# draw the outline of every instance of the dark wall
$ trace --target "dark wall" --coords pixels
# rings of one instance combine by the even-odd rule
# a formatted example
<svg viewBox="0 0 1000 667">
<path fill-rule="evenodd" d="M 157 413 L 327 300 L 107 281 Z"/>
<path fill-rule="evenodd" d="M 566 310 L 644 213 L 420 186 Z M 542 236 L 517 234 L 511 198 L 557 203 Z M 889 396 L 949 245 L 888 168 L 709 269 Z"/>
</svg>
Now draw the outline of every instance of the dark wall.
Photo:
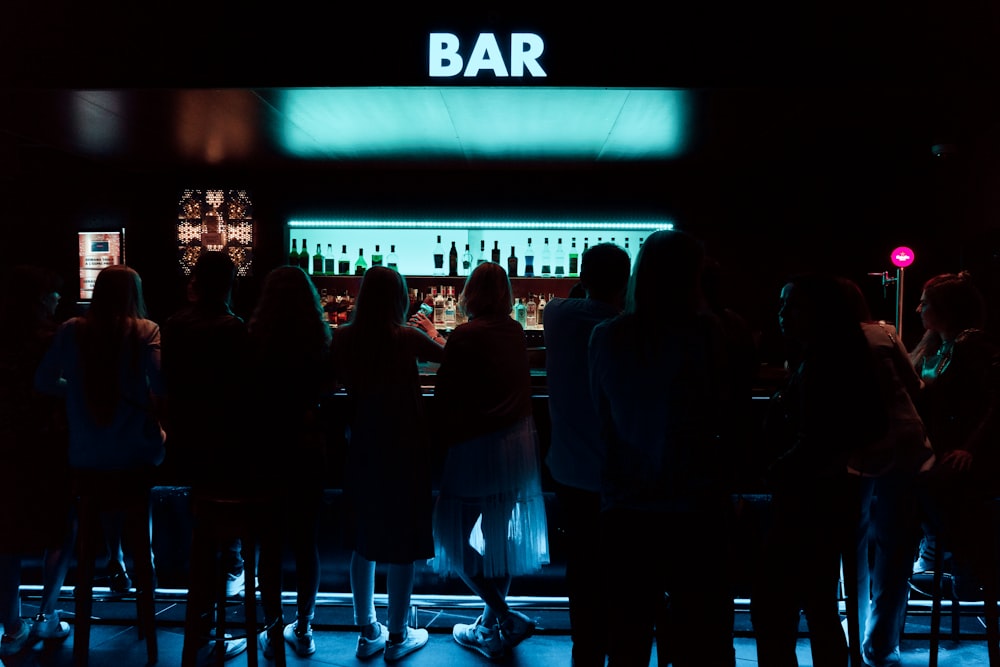
<svg viewBox="0 0 1000 667">
<path fill-rule="evenodd" d="M 984 160 L 901 156 L 770 156 L 763 152 L 760 156 L 694 157 L 667 163 L 616 165 L 533 164 L 477 167 L 403 164 L 273 167 L 230 169 L 136 168 L 95 165 L 67 155 L 24 155 L 12 177 L 2 182 L 6 213 L 4 262 L 33 261 L 55 267 L 67 280 L 67 296 L 76 293 L 76 231 L 125 227 L 127 261 L 142 274 L 152 317 L 164 318 L 183 302 L 183 281 L 177 268 L 173 232 L 182 188 L 246 187 L 252 195 L 256 225 L 256 275 L 241 284 L 236 306 L 248 315 L 265 272 L 285 261 L 284 223 L 293 215 L 359 212 L 392 215 L 419 213 L 548 213 L 588 216 L 621 211 L 664 215 L 705 240 L 708 251 L 722 262 L 730 302 L 759 330 L 772 335 L 777 293 L 786 275 L 803 270 L 829 270 L 852 277 L 864 286 L 877 316 L 894 320 L 894 290 L 884 298 L 880 279 L 866 274 L 890 270 L 889 253 L 896 245 L 910 245 L 918 259 L 906 275 L 907 314 L 915 306 L 923 280 L 939 271 L 974 270 L 993 291 L 1000 248 L 997 201 L 988 185 L 998 178 L 996 166 Z M 903 323 L 913 332 L 920 322 L 913 317 Z"/>
</svg>

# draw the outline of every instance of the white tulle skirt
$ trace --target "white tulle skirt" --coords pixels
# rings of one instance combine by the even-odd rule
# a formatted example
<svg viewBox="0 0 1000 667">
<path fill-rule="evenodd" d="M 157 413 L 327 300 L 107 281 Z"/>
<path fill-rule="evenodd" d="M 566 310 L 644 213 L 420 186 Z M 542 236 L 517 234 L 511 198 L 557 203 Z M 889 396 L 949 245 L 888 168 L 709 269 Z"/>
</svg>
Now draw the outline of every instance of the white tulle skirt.
<svg viewBox="0 0 1000 667">
<path fill-rule="evenodd" d="M 435 572 L 446 576 L 460 572 L 495 577 L 514 576 L 536 572 L 550 560 L 544 499 L 542 494 L 537 436 L 532 418 L 528 417 L 507 428 L 453 446 L 448 452 L 444 466 L 440 491 L 435 506 L 433 528 L 436 558 L 429 561 Z"/>
</svg>

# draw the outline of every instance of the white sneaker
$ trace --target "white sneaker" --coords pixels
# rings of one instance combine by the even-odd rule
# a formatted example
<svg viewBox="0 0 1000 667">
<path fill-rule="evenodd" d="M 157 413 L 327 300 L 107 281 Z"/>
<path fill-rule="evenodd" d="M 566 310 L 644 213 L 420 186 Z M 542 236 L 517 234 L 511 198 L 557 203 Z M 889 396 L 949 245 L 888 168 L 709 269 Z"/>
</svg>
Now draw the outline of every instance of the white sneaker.
<svg viewBox="0 0 1000 667">
<path fill-rule="evenodd" d="M 428 642 L 429 634 L 426 629 L 406 627 L 405 630 L 405 635 L 402 641 L 396 642 L 389 640 L 386 645 L 384 657 L 385 662 L 395 662 L 423 647 Z"/>
<path fill-rule="evenodd" d="M 302 657 L 310 656 L 316 652 L 316 647 L 311 626 L 306 624 L 303 632 L 299 633 L 298 624 L 298 620 L 285 626 L 283 633 L 284 640 L 292 647 L 296 654 Z"/>
<path fill-rule="evenodd" d="M 226 597 L 234 597 L 243 593 L 245 586 L 245 571 L 241 571 L 239 574 L 227 573 L 226 590 Z"/>
<path fill-rule="evenodd" d="M 69 636 L 71 632 L 69 624 L 61 620 L 57 611 L 49 615 L 39 614 L 34 617 L 31 630 L 32 636 L 38 639 L 49 641 L 63 641 Z"/>
<path fill-rule="evenodd" d="M 361 635 L 359 636 L 356 651 L 356 656 L 360 659 L 365 659 L 373 657 L 386 648 L 388 637 L 388 631 L 387 627 L 380 623 L 376 623 L 379 629 L 379 635 L 373 639 L 369 639 Z"/>
<path fill-rule="evenodd" d="M 232 659 L 246 651 L 248 647 L 247 639 L 243 638 L 235 639 L 228 633 L 225 633 L 223 641 L 212 640 L 206 645 L 201 648 L 198 653 L 198 663 L 199 667 L 209 667 L 215 664 L 217 660 L 216 656 L 218 651 L 224 651 L 223 660 L 227 661 Z"/>
<path fill-rule="evenodd" d="M 477 651 L 489 659 L 496 659 L 505 656 L 505 648 L 501 638 L 498 626 L 487 628 L 482 623 L 482 615 L 472 624 L 456 624 L 453 629 L 453 639 L 459 644 L 467 648 Z"/>
</svg>

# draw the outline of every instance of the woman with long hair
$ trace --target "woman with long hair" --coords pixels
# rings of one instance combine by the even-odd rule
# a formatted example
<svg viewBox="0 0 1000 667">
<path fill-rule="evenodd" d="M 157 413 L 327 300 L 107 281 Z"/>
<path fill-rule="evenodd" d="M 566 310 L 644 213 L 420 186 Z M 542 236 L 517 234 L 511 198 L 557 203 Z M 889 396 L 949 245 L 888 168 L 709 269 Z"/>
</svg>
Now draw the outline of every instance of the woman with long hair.
<svg viewBox="0 0 1000 667">
<path fill-rule="evenodd" d="M 149 498 L 155 467 L 164 460 L 164 433 L 160 426 L 161 402 L 164 392 L 160 364 L 160 331 L 158 325 L 147 318 L 140 275 L 124 264 L 104 268 L 96 278 L 91 305 L 83 315 L 69 320 L 60 327 L 36 374 L 36 388 L 42 392 L 65 396 L 69 435 L 69 464 L 73 474 L 81 528 L 99 515 L 104 523 L 112 591 L 125 591 L 130 585 L 121 544 L 123 530 L 131 534 L 139 595 L 151 599 L 153 579 L 150 533 L 151 520 Z M 80 547 L 82 558 L 91 558 L 90 529 Z M 76 590 L 90 587 L 88 581 Z"/>
<path fill-rule="evenodd" d="M 419 329 L 405 325 L 409 302 L 405 279 L 393 269 L 372 266 L 364 275 L 351 321 L 336 330 L 331 348 L 334 373 L 349 397 L 348 428 L 348 455 L 344 487 L 347 506 L 346 542 L 352 547 L 350 575 L 358 633 L 357 658 L 368 658 L 384 650 L 384 659 L 391 663 L 427 644 L 428 630 L 406 627 L 414 576 L 414 561 L 433 557 L 430 433 L 425 421 L 417 361 L 441 361 L 444 348 Z M 387 562 L 388 626 L 378 623 L 374 604 L 375 562 Z"/>
<path fill-rule="evenodd" d="M 435 571 L 445 575 L 457 575 L 486 604 L 482 614 L 473 624 L 455 624 L 452 636 L 457 643 L 491 658 L 501 657 L 534 633 L 535 621 L 509 606 L 506 599 L 512 577 L 537 572 L 549 559 L 545 505 L 541 490 L 539 453 L 531 403 L 530 373 L 524 331 L 510 316 L 513 301 L 509 277 L 500 265 L 487 262 L 473 269 L 458 300 L 469 320 L 451 332 L 435 382 L 436 409 L 451 417 L 450 428 L 440 435 L 448 447 L 434 513 Z"/>
<path fill-rule="evenodd" d="M 640 251 L 627 289 L 624 313 L 595 326 L 589 345 L 589 376 L 606 456 L 601 473 L 601 537 L 610 610 L 607 614 L 609 665 L 647 665 L 665 594 L 669 594 L 670 657 L 675 665 L 730 665 L 734 664 L 732 596 L 727 577 L 730 464 L 718 434 L 728 394 L 724 331 L 717 317 L 707 312 L 701 290 L 703 251 L 699 240 L 681 231 L 661 231 L 648 236 Z M 679 539 L 692 548 L 662 547 L 663 539 Z M 636 567 L 637 559 L 649 556 L 655 567 Z M 661 663 L 665 663 L 665 646 L 657 647 Z"/>
<path fill-rule="evenodd" d="M 0 655 L 11 655 L 40 640 L 64 640 L 70 633 L 69 625 L 60 620 L 55 606 L 72 557 L 73 532 L 68 479 L 67 440 L 64 411 L 61 401 L 37 393 L 33 387 L 36 368 L 55 334 L 54 312 L 59 301 L 60 280 L 52 273 L 35 267 L 19 266 L 11 270 L 4 281 L 6 288 L 0 297 L 0 459 L 0 504 L 7 509 L 0 516 L 0 621 L 5 631 L 0 646 Z M 43 553 L 43 591 L 38 614 L 30 621 L 22 620 L 19 590 L 23 555 Z"/>
<path fill-rule="evenodd" d="M 274 654 L 269 642 L 277 638 L 282 619 L 280 599 L 282 549 L 289 542 L 296 562 L 297 618 L 280 632 L 299 656 L 311 655 L 316 650 L 311 627 L 319 585 L 318 520 L 325 480 L 325 449 L 318 407 L 325 385 L 331 336 L 316 289 L 308 275 L 299 267 L 281 266 L 268 273 L 258 303 L 248 323 L 253 384 L 249 409 L 249 436 L 257 467 L 246 475 L 258 492 L 271 496 L 274 515 L 264 516 L 259 566 L 260 587 L 267 629 L 259 636 L 266 658 Z"/>
<path fill-rule="evenodd" d="M 1000 355 L 984 329 L 986 318 L 985 302 L 971 275 L 964 271 L 936 275 L 924 283 L 918 310 L 926 332 L 911 353 L 911 360 L 923 383 L 917 403 L 936 455 L 936 464 L 927 476 L 923 503 L 924 536 L 913 573 L 927 572 L 934 560 L 937 534 L 941 529 L 948 529 L 953 539 L 952 545 L 964 558 L 956 557 L 956 588 L 959 595 L 975 594 L 974 577 L 965 576 L 987 566 L 973 558 L 982 551 L 974 546 L 977 523 L 977 501 L 995 494 L 998 489 L 996 480 L 1000 462 Z"/>
</svg>

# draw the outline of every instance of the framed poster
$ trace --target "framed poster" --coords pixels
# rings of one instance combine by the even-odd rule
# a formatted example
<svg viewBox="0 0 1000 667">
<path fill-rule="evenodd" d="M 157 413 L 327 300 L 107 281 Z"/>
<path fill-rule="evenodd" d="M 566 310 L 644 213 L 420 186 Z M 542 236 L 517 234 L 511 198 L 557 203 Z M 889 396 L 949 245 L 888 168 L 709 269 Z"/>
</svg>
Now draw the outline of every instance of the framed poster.
<svg viewBox="0 0 1000 667">
<path fill-rule="evenodd" d="M 79 301 L 91 301 L 93 293 L 93 287 L 99 272 L 105 267 L 124 263 L 124 229 L 112 231 L 90 231 L 78 233 L 79 259 Z"/>
</svg>

